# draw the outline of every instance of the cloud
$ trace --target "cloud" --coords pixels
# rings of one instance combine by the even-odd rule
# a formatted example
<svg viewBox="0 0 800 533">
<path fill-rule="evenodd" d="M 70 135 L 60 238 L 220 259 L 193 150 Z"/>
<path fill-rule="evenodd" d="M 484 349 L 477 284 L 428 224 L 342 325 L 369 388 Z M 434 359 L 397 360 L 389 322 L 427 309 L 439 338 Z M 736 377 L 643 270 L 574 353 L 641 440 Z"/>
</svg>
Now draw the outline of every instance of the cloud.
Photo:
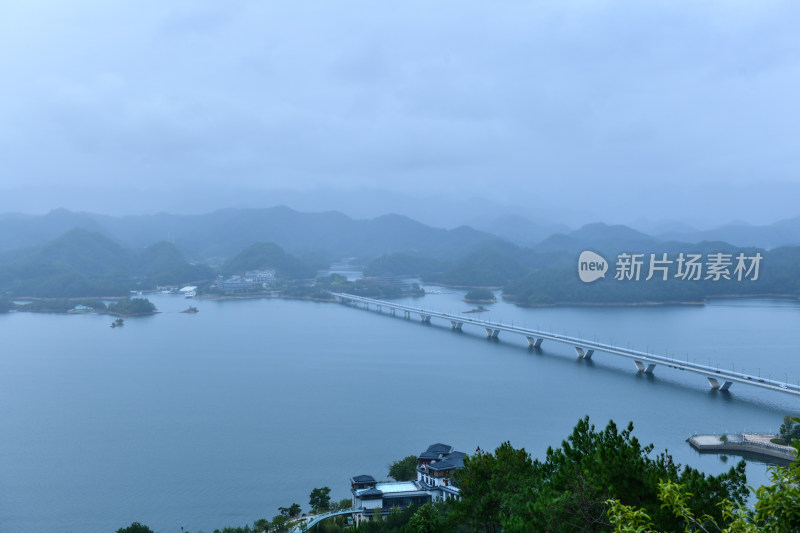
<svg viewBox="0 0 800 533">
<path fill-rule="evenodd" d="M 637 206 L 639 217 L 655 208 L 652 190 L 733 184 L 767 201 L 781 190 L 758 191 L 754 184 L 796 182 L 799 108 L 794 92 L 800 80 L 800 38 L 793 25 L 800 9 L 789 2 L 711 2 L 680 4 L 669 2 L 406 2 L 393 4 L 294 2 L 144 2 L 19 3 L 0 8 L 0 65 L 8 82 L 0 86 L 0 158 L 5 188 L 74 184 L 84 190 L 114 180 L 156 190 L 215 187 L 281 189 L 341 186 L 400 190 L 465 191 L 503 201 L 566 201 L 581 207 L 596 202 L 598 189 L 614 204 Z M 681 215 L 697 209 L 702 200 L 682 200 Z"/>
</svg>

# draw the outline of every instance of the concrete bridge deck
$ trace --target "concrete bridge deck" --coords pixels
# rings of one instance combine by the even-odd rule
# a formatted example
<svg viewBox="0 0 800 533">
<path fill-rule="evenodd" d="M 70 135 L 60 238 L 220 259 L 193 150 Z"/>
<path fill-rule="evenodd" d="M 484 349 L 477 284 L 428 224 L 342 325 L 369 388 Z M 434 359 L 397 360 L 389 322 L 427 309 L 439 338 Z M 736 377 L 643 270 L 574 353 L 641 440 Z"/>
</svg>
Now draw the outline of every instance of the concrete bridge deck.
<svg viewBox="0 0 800 533">
<path fill-rule="evenodd" d="M 474 325 L 484 329 L 488 337 L 497 338 L 501 331 L 525 336 L 531 348 L 539 349 L 545 340 L 567 344 L 573 346 L 579 358 L 591 359 L 596 351 L 632 359 L 639 372 L 650 374 L 659 365 L 691 372 L 705 376 L 711 388 L 717 390 L 727 391 L 734 382 L 785 393 L 800 396 L 800 385 L 788 383 L 747 374 L 680 360 L 652 353 L 639 351 L 580 338 L 467 317 L 461 314 L 456 315 L 379 300 L 341 293 L 331 293 L 340 303 L 353 305 L 361 304 L 368 309 L 372 306 L 379 311 L 386 309 L 396 316 L 398 311 L 403 313 L 404 318 L 410 318 L 414 315 L 418 315 L 423 323 L 430 323 L 432 318 L 449 321 L 453 329 L 461 330 L 464 324 Z"/>
</svg>

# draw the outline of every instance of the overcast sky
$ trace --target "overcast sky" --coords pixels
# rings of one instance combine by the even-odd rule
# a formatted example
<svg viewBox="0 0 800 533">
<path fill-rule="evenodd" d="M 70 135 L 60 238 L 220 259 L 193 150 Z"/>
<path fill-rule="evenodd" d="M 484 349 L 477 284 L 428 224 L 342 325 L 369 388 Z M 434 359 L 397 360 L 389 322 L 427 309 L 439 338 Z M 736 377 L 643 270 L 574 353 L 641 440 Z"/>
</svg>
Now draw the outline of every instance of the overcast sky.
<svg viewBox="0 0 800 533">
<path fill-rule="evenodd" d="M 603 219 L 609 221 L 676 219 L 700 225 L 739 219 L 759 223 L 800 215 L 800 3 L 763 1 L 573 2 L 457 1 L 447 2 L 159 1 L 26 2 L 0 2 L 0 211 L 42 212 L 57 206 L 114 213 L 207 211 L 215 207 L 265 205 L 294 198 L 299 208 L 342 209 L 357 215 L 403 210 L 417 197 L 437 200 L 444 212 L 478 197 L 543 220 Z"/>
</svg>

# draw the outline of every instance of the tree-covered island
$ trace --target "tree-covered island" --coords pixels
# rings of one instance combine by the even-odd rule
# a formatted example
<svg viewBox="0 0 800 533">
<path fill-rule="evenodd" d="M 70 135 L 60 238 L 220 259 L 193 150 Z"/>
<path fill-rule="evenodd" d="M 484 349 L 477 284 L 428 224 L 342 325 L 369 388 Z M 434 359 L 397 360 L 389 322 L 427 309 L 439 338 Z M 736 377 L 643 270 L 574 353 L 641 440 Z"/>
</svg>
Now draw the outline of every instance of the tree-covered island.
<svg viewBox="0 0 800 533">
<path fill-rule="evenodd" d="M 494 294 L 491 290 L 485 289 L 474 289 L 467 292 L 463 300 L 464 302 L 471 303 L 496 303 L 496 298 Z"/>
</svg>

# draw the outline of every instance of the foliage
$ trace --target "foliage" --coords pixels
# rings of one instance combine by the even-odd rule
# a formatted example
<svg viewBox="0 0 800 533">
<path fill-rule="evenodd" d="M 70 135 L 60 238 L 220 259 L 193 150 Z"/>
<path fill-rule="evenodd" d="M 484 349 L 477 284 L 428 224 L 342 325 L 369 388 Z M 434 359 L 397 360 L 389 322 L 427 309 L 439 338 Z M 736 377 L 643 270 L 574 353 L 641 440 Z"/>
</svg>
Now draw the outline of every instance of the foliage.
<svg viewBox="0 0 800 533">
<path fill-rule="evenodd" d="M 784 444 L 789 444 L 796 439 L 800 439 L 800 421 L 797 419 L 790 416 L 785 416 L 779 430 L 779 439 Z"/>
<path fill-rule="evenodd" d="M 701 531 L 729 533 L 788 533 L 800 531 L 800 440 L 794 440 L 794 446 L 798 451 L 798 458 L 788 467 L 773 466 L 769 468 L 772 484 L 759 487 L 755 492 L 757 500 L 752 510 L 747 509 L 740 503 L 735 504 L 729 499 L 725 498 L 716 503 L 721 512 L 721 519 L 707 515 L 700 515 L 693 509 L 693 502 L 698 496 L 687 490 L 686 486 L 668 480 L 659 482 L 659 498 L 662 502 L 662 507 L 670 511 L 680 522 L 679 526 L 686 531 Z M 677 529 L 660 530 L 655 528 L 650 516 L 644 509 L 633 506 L 624 505 L 617 500 L 610 500 L 608 516 L 616 531 L 622 533 L 659 533 L 659 531 L 672 531 Z M 800 422 L 800 419 L 793 419 L 794 422 Z"/>
<path fill-rule="evenodd" d="M 14 303 L 10 300 L 6 298 L 0 298 L 0 313 L 5 313 L 15 309 L 15 307 Z"/>
<path fill-rule="evenodd" d="M 275 269 L 276 278 L 285 280 L 298 279 L 312 279 L 316 274 L 315 270 L 295 257 L 286 253 L 281 247 L 273 243 L 258 242 L 247 247 L 223 266 L 223 274 L 239 274 L 249 270 Z"/>
<path fill-rule="evenodd" d="M 154 286 L 159 283 L 176 283 L 187 280 L 207 279 L 212 274 L 207 267 L 190 265 L 173 245 L 168 243 L 159 243 L 139 252 L 124 249 L 103 235 L 82 229 L 73 229 L 53 240 L 37 247 L 10 251 L 3 254 L 3 264 L 0 268 L 0 290 L 9 292 L 17 296 L 43 298 L 105 297 L 126 295 L 133 288 Z"/>
<path fill-rule="evenodd" d="M 400 460 L 394 461 L 389 468 L 389 476 L 398 481 L 408 481 L 416 479 L 417 475 L 416 467 L 418 458 L 414 455 L 410 455 Z"/>
<path fill-rule="evenodd" d="M 720 526 L 718 522 L 708 515 L 697 517 L 689 505 L 692 494 L 686 491 L 684 486 L 671 481 L 659 481 L 659 499 L 662 503 L 662 508 L 670 510 L 676 518 L 682 521 L 683 530 L 689 532 L 696 531 L 730 533 L 755 533 L 762 531 L 750 521 L 746 509 L 742 506 L 735 506 L 730 501 L 726 500 L 718 504 L 728 525 Z M 609 504 L 608 517 L 614 528 L 615 533 L 659 533 L 654 527 L 651 517 L 645 510 L 620 503 L 619 500 L 613 499 L 606 502 Z"/>
<path fill-rule="evenodd" d="M 773 531 L 779 533 L 800 531 L 800 439 L 796 438 L 791 442 L 797 452 L 797 458 L 787 467 L 773 466 L 769 469 L 772 481 L 771 485 L 759 487 L 755 492 L 758 501 L 755 506 L 755 521 L 766 531 Z M 791 418 L 792 423 L 800 424 L 800 418 Z"/>
<path fill-rule="evenodd" d="M 454 262 L 447 270 L 438 274 L 425 276 L 424 279 L 450 285 L 476 287 L 498 287 L 524 276 L 532 270 L 527 261 L 527 254 L 514 246 L 505 243 L 501 245 L 495 244 L 480 247 L 464 255 Z"/>
<path fill-rule="evenodd" d="M 454 520 L 458 523 L 463 524 L 474 530 L 493 532 L 499 531 L 513 518 L 518 502 L 514 502 L 515 496 L 532 482 L 534 477 L 533 465 L 530 455 L 523 449 L 514 449 L 509 442 L 504 442 L 495 450 L 494 454 L 480 450 L 464 459 L 464 468 L 456 473 L 454 481 L 461 491 L 461 500 L 455 504 Z"/>
<path fill-rule="evenodd" d="M 640 280 L 618 281 L 614 279 L 615 267 L 612 255 L 606 254 L 609 264 L 609 271 L 605 278 L 591 283 L 582 283 L 577 275 L 574 262 L 563 265 L 550 265 L 505 284 L 503 291 L 506 298 L 512 302 L 524 305 L 545 305 L 561 303 L 602 303 L 625 304 L 649 302 L 666 303 L 698 303 L 715 296 L 800 295 L 800 281 L 796 274 L 796 266 L 800 256 L 800 246 L 784 247 L 767 251 L 747 248 L 738 248 L 722 243 L 702 243 L 702 245 L 681 245 L 687 253 L 723 252 L 731 254 L 734 259 L 739 252 L 749 256 L 760 253 L 762 257 L 758 280 L 737 281 L 733 275 L 730 280 L 721 279 L 717 281 L 703 279 L 695 281 L 670 278 L 665 281 L 658 275 L 646 281 L 649 251 L 641 250 L 646 256 Z M 665 244 L 661 252 L 667 252 L 669 247 Z"/>
<path fill-rule="evenodd" d="M 656 525 L 670 531 L 678 527 L 680 521 L 662 507 L 658 497 L 658 480 L 667 480 L 682 484 L 698 496 L 691 503 L 691 511 L 699 516 L 708 516 L 720 523 L 725 523 L 722 511 L 715 503 L 727 499 L 738 505 L 743 503 L 746 494 L 744 462 L 721 476 L 707 476 L 693 469 L 674 464 L 670 456 L 663 454 L 651 459 L 652 445 L 642 446 L 632 434 L 632 424 L 620 432 L 612 421 L 603 431 L 596 431 L 587 416 L 577 424 L 572 434 L 558 450 L 548 449 L 545 461 L 532 461 L 524 450 L 516 450 L 505 442 L 493 454 L 480 452 L 465 459 L 465 468 L 459 472 L 456 481 L 462 492 L 462 500 L 456 504 L 457 517 L 466 525 L 486 531 L 607 531 L 611 526 L 607 514 L 609 500 L 613 499 L 643 509 Z"/>
<path fill-rule="evenodd" d="M 352 508 L 353 503 L 351 498 L 346 498 L 336 502 L 332 502 L 329 507 L 330 511 L 337 511 L 344 510 Z"/>
<path fill-rule="evenodd" d="M 132 298 L 112 303 L 108 305 L 107 310 L 109 314 L 124 316 L 130 316 L 151 314 L 156 312 L 156 306 L 151 302 L 145 298 Z"/>
<path fill-rule="evenodd" d="M 369 277 L 391 275 L 402 275 L 412 277 L 430 277 L 445 269 L 445 264 L 441 261 L 434 258 L 416 253 L 403 252 L 384 255 L 374 260 L 367 265 L 364 270 L 364 275 Z"/>
<path fill-rule="evenodd" d="M 121 528 L 117 530 L 117 533 L 155 533 L 148 527 L 138 522 L 133 522 L 131 525 L 125 528 Z"/>
<path fill-rule="evenodd" d="M 383 299 L 397 298 L 403 296 L 424 296 L 424 290 L 416 283 L 409 285 L 398 285 L 367 279 L 361 279 L 354 281 L 349 281 L 345 276 L 334 274 L 329 276 L 318 278 L 313 285 L 297 285 L 285 287 L 281 291 L 282 297 L 324 300 L 331 300 L 330 292 L 340 292 L 365 297 Z"/>
<path fill-rule="evenodd" d="M 300 505 L 296 503 L 292 503 L 288 508 L 284 507 L 279 507 L 279 512 L 283 515 L 292 518 L 299 516 L 301 514 L 302 510 Z"/>
<path fill-rule="evenodd" d="M 474 289 L 467 292 L 464 298 L 464 302 L 494 302 L 496 299 L 494 294 L 491 290 L 485 289 Z"/>
<path fill-rule="evenodd" d="M 331 490 L 328 486 L 320 488 L 316 488 L 312 490 L 309 496 L 309 504 L 314 512 L 327 511 L 330 506 L 330 494 Z"/>
<path fill-rule="evenodd" d="M 160 285 L 175 285 L 197 281 L 210 279 L 214 277 L 214 273 L 208 266 L 189 264 L 183 255 L 174 244 L 166 242 L 159 242 L 144 249 L 134 260 L 135 269 L 134 276 L 146 280 L 147 286 Z"/>
<path fill-rule="evenodd" d="M 404 533 L 440 533 L 443 528 L 443 522 L 442 518 L 436 511 L 433 504 L 429 502 L 417 509 L 404 528 Z"/>
<path fill-rule="evenodd" d="M 106 311 L 106 307 L 105 303 L 99 300 L 80 300 L 58 299 L 48 299 L 44 300 L 35 300 L 26 304 L 17 305 L 16 309 L 20 311 L 54 313 L 64 313 L 73 309 L 78 305 L 82 305 L 88 307 L 97 312 L 101 313 Z"/>
</svg>

